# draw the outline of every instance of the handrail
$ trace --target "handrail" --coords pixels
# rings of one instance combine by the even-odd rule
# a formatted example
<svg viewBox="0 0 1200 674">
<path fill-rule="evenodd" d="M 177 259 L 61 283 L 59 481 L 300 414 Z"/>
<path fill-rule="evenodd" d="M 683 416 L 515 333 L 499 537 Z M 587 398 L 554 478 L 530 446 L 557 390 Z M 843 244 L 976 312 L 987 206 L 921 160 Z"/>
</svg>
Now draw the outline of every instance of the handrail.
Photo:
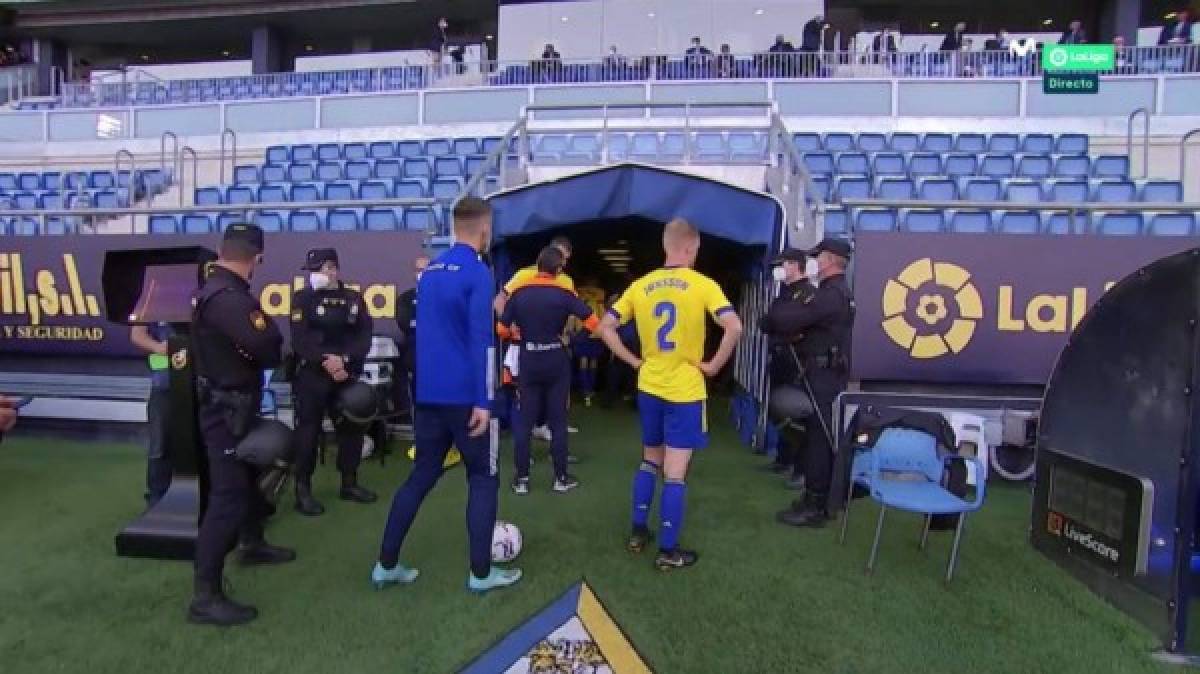
<svg viewBox="0 0 1200 674">
<path fill-rule="evenodd" d="M 1130 112 L 1127 122 L 1127 154 L 1132 165 L 1133 157 L 1133 143 L 1134 123 L 1139 114 L 1144 117 L 1143 140 L 1143 156 L 1142 173 L 1141 178 L 1146 178 L 1148 174 L 1149 154 L 1149 138 L 1150 116 L 1149 110 L 1145 107 L 1139 107 Z"/>
<path fill-rule="evenodd" d="M 1187 180 L 1186 182 L 1187 169 L 1186 154 L 1188 141 L 1194 136 L 1200 135 L 1200 128 L 1196 128 L 1191 130 L 1182 136 L 1179 145 L 1180 167 L 1179 173 L 1180 175 L 1180 182 L 1184 190 L 1187 191 Z"/>
<path fill-rule="evenodd" d="M 119 189 L 120 183 L 120 172 L 121 158 L 124 157 L 128 158 L 130 168 L 128 186 L 127 187 L 130 203 L 134 200 L 136 192 L 135 188 L 137 176 L 136 158 L 128 149 L 121 149 L 116 152 L 114 156 L 114 178 Z"/>
<path fill-rule="evenodd" d="M 172 140 L 172 167 L 177 174 L 180 169 L 179 138 L 174 132 L 168 130 L 163 132 L 160 137 L 160 170 L 166 173 L 166 146 L 168 138 Z"/>
<path fill-rule="evenodd" d="M 222 131 L 220 143 L 219 170 L 220 183 L 225 184 L 225 176 L 226 138 L 230 138 L 230 170 L 231 178 L 236 169 L 237 151 L 237 133 L 230 128 L 227 127 Z"/>
<path fill-rule="evenodd" d="M 468 180 L 462 193 L 469 195 L 479 195 L 481 186 L 492 166 L 498 166 L 501 186 L 507 187 L 507 161 L 508 149 L 513 138 L 520 134 L 524 136 L 523 132 L 527 125 L 527 117 L 523 116 L 503 136 L 497 148 L 488 154 L 484 162 Z"/>
<path fill-rule="evenodd" d="M 187 190 L 186 173 L 186 166 L 183 161 L 185 156 L 190 155 L 192 159 L 192 186 L 193 190 L 198 182 L 198 156 L 195 150 L 189 146 L 185 146 L 177 152 L 179 205 L 183 206 L 185 202 L 185 194 Z"/>
</svg>

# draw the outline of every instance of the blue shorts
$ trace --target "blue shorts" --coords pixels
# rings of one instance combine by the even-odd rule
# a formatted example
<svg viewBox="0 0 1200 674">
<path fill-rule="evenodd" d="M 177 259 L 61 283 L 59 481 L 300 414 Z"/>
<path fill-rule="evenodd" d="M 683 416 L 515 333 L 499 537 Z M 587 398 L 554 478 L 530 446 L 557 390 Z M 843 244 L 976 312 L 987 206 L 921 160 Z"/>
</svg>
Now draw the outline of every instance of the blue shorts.
<svg viewBox="0 0 1200 674">
<path fill-rule="evenodd" d="M 604 343 L 599 339 L 588 337 L 580 337 L 575 340 L 572 346 L 573 354 L 576 358 L 580 358 L 597 359 L 603 356 L 605 349 Z"/>
<path fill-rule="evenodd" d="M 638 392 L 638 406 L 642 427 L 643 445 L 649 447 L 665 446 L 678 449 L 701 449 L 707 446 L 706 400 L 683 403 L 670 402 L 650 394 Z"/>
</svg>

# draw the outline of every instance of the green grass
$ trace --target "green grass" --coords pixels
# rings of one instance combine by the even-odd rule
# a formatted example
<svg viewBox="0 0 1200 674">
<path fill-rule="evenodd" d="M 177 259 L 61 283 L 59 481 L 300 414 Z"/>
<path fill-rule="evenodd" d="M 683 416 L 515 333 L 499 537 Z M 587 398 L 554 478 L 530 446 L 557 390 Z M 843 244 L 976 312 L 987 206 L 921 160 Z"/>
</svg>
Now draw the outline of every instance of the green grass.
<svg viewBox="0 0 1200 674">
<path fill-rule="evenodd" d="M 984 511 L 968 522 L 958 578 L 948 589 L 941 583 L 950 535 L 935 534 L 926 553 L 917 552 L 918 517 L 890 514 L 876 575 L 863 575 L 875 510 L 861 501 L 854 510 L 847 545 L 836 544 L 837 526 L 807 532 L 778 526 L 772 516 L 791 498 L 777 478 L 756 470 L 762 460 L 738 446 L 731 432 L 718 424 L 713 443 L 693 464 L 685 541 L 704 555 L 694 570 L 663 575 L 652 568 L 650 553 L 634 558 L 624 551 L 631 471 L 638 465 L 637 436 L 632 416 L 578 409 L 574 416 L 583 432 L 571 438 L 583 487 L 567 496 L 550 493 L 548 461 L 534 465 L 534 494 L 520 499 L 503 489 L 499 514 L 523 528 L 525 580 L 515 588 L 480 598 L 465 593 L 464 479 L 460 468 L 447 475 L 426 503 L 401 558 L 423 571 L 416 585 L 376 593 L 367 582 L 392 491 L 410 469 L 406 459 L 364 467 L 363 482 L 385 496 L 374 506 L 355 506 L 335 500 L 333 467 L 320 468 L 318 492 L 330 511 L 319 519 L 305 519 L 283 509 L 267 531 L 270 540 L 298 548 L 299 561 L 282 567 L 245 570 L 230 566 L 237 598 L 257 604 L 262 616 L 249 627 L 227 630 L 189 626 L 183 618 L 191 587 L 190 564 L 116 558 L 111 537 L 139 509 L 143 464 L 139 447 L 10 439 L 0 447 L 0 671 L 117 673 L 358 672 L 453 672 L 584 575 L 656 671 L 685 673 L 802 672 L 1150 672 L 1155 638 L 1031 550 L 1026 540 L 1029 500 L 1026 488 L 994 484 Z"/>
</svg>

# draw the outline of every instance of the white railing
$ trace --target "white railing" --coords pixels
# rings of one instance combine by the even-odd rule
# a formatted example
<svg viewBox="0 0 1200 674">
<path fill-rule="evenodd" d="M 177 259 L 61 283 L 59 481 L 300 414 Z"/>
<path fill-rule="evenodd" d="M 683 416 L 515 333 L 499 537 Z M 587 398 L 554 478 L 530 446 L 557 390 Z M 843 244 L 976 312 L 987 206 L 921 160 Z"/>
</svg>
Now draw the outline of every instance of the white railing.
<svg viewBox="0 0 1200 674">
<path fill-rule="evenodd" d="M 37 95 L 37 81 L 36 66 L 32 64 L 25 64 L 16 66 L 0 67 L 0 105 L 10 102 Z"/>
</svg>

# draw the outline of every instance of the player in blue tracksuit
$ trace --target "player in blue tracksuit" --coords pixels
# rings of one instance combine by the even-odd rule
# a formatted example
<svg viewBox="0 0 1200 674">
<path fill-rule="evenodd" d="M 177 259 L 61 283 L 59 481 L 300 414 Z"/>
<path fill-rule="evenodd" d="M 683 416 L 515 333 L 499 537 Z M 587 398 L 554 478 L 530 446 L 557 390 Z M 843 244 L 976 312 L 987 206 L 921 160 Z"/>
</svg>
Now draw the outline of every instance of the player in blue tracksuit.
<svg viewBox="0 0 1200 674">
<path fill-rule="evenodd" d="M 377 589 L 396 583 L 411 583 L 417 578 L 418 570 L 399 564 L 399 552 L 421 504 L 443 473 L 443 462 L 451 446 L 459 448 L 468 480 L 467 523 L 471 567 L 467 589 L 479 593 L 514 584 L 521 578 L 521 572 L 491 566 L 491 545 L 496 515 L 498 490 L 496 439 L 490 428 L 490 408 L 494 386 L 492 300 L 494 292 L 493 275 L 479 257 L 491 239 L 491 209 L 481 198 L 465 197 L 453 209 L 454 245 L 427 267 L 418 284 L 417 372 L 437 374 L 417 378 L 415 432 L 416 455 L 413 471 L 395 494 L 383 536 L 379 558 L 370 577 Z"/>
</svg>

